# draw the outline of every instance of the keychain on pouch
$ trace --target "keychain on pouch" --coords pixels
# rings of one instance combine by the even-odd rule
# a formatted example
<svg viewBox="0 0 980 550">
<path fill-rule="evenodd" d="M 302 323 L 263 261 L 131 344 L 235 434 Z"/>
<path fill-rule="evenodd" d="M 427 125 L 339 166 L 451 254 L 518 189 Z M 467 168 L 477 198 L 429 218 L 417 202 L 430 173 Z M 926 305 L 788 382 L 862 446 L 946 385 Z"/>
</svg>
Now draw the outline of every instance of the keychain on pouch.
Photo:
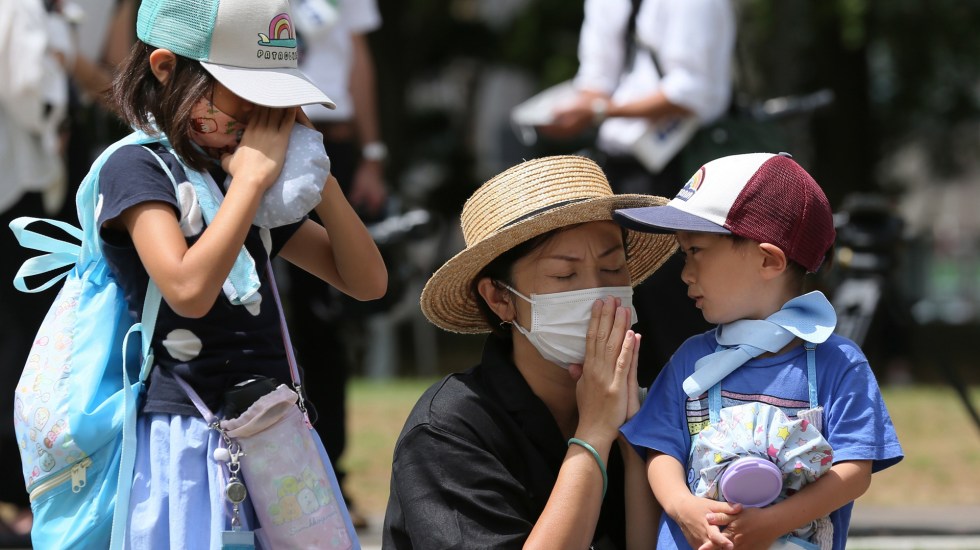
<svg viewBox="0 0 980 550">
<path fill-rule="evenodd" d="M 225 488 L 225 497 L 232 506 L 231 531 L 222 531 L 221 550 L 255 550 L 254 535 L 253 531 L 242 530 L 240 515 L 240 506 L 247 496 L 246 488 L 239 478 L 240 465 L 239 458 L 244 455 L 238 445 L 225 436 L 226 447 L 220 447 L 214 451 L 214 457 L 217 461 L 227 463 L 229 475 Z"/>
</svg>

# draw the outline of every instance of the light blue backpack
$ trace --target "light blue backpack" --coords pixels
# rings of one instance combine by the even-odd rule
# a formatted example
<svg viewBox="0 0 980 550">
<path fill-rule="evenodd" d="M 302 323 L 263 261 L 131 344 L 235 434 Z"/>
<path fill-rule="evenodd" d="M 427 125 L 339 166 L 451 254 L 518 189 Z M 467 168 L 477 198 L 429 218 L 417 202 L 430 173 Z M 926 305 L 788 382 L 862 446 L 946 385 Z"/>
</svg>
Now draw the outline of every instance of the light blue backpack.
<svg viewBox="0 0 980 550">
<path fill-rule="evenodd" d="M 137 404 L 153 362 L 150 344 L 161 296 L 151 281 L 143 307 L 142 324 L 133 322 L 122 291 L 103 257 L 99 242 L 96 214 L 99 202 L 98 175 L 105 160 L 119 147 L 130 144 L 144 144 L 159 140 L 137 132 L 112 145 L 98 158 L 81 185 L 76 200 L 81 230 L 61 221 L 18 218 L 9 224 L 21 245 L 47 253 L 25 261 L 15 277 L 14 286 L 24 292 L 38 292 L 66 279 L 39 329 L 15 392 L 15 426 L 26 484 L 34 514 L 33 547 L 41 549 L 89 549 L 121 548 L 126 527 L 135 453 Z M 79 245 L 62 241 L 27 228 L 35 222 L 51 224 L 79 241 Z M 50 278 L 38 287 L 29 288 L 26 279 L 70 266 L 69 270 Z M 141 332 L 140 346 L 128 339 L 134 332 Z"/>
</svg>

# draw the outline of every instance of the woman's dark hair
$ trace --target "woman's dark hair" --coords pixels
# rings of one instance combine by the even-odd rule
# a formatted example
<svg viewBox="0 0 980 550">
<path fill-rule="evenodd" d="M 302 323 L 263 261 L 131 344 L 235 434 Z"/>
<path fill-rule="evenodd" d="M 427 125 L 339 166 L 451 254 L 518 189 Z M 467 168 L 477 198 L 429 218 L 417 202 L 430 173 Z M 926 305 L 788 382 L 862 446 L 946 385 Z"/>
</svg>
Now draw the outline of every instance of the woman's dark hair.
<svg viewBox="0 0 980 550">
<path fill-rule="evenodd" d="M 165 134 L 177 155 L 188 165 L 196 170 L 203 171 L 213 165 L 213 160 L 195 146 L 190 136 L 192 110 L 199 99 L 213 89 L 214 79 L 197 61 L 176 54 L 176 65 L 166 83 L 161 83 L 152 72 L 149 60 L 150 55 L 156 48 L 137 40 L 112 84 L 111 100 L 117 113 L 128 124 L 150 134 L 161 132 Z"/>
<path fill-rule="evenodd" d="M 499 289 L 504 289 L 503 283 L 513 287 L 512 270 L 515 263 L 535 250 L 542 246 L 559 233 L 576 226 L 572 225 L 558 228 L 532 238 L 517 245 L 501 254 L 484 267 L 474 278 L 470 284 L 470 292 L 482 316 L 494 334 L 503 337 L 511 337 L 511 332 L 502 326 L 502 321 L 479 294 L 478 285 L 483 278 L 489 278 L 492 284 Z M 625 252 L 628 260 L 629 254 L 626 228 L 621 228 L 622 238 Z"/>
</svg>

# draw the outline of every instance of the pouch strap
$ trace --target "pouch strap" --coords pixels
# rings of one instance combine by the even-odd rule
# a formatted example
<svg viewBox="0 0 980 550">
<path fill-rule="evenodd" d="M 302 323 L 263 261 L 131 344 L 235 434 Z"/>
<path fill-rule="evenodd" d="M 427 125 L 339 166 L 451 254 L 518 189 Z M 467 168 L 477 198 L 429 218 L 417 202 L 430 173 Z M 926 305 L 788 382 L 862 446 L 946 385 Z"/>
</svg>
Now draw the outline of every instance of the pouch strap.
<svg viewBox="0 0 980 550">
<path fill-rule="evenodd" d="M 290 371 L 292 383 L 298 395 L 298 405 L 305 417 L 307 413 L 301 389 L 302 389 L 300 378 L 285 318 L 284 312 L 278 292 L 270 259 L 266 266 L 272 293 L 276 304 L 280 322 L 280 327 Z M 207 406 L 196 391 L 180 376 L 174 373 L 174 378 L 178 384 L 185 392 L 207 423 L 211 425 L 218 420 L 216 416 Z"/>
<path fill-rule="evenodd" d="M 213 425 L 217 421 L 217 417 L 212 412 L 203 401 L 199 395 L 182 377 L 175 373 L 173 373 L 173 377 L 180 387 L 183 389 L 209 426 Z"/>
<path fill-rule="evenodd" d="M 270 281 L 270 285 L 277 308 L 280 322 L 281 334 L 283 339 L 293 385 L 297 388 L 301 387 L 299 372 L 287 326 L 283 308 L 277 286 L 273 269 L 270 261 L 267 265 L 267 273 Z M 302 395 L 300 395 L 300 401 L 302 402 Z"/>
</svg>

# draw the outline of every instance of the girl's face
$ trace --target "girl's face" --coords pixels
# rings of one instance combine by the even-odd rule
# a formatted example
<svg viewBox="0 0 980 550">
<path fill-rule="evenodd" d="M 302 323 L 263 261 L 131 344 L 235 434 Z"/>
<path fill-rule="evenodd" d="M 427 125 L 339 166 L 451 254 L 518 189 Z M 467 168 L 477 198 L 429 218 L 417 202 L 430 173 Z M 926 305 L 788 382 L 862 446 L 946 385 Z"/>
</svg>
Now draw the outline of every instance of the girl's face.
<svg viewBox="0 0 980 550">
<path fill-rule="evenodd" d="M 215 81 L 211 95 L 200 98 L 193 109 L 190 132 L 192 140 L 214 158 L 220 158 L 222 154 L 234 152 L 241 140 L 251 112 L 254 107 L 253 104 L 240 98 L 219 83 Z"/>
</svg>

